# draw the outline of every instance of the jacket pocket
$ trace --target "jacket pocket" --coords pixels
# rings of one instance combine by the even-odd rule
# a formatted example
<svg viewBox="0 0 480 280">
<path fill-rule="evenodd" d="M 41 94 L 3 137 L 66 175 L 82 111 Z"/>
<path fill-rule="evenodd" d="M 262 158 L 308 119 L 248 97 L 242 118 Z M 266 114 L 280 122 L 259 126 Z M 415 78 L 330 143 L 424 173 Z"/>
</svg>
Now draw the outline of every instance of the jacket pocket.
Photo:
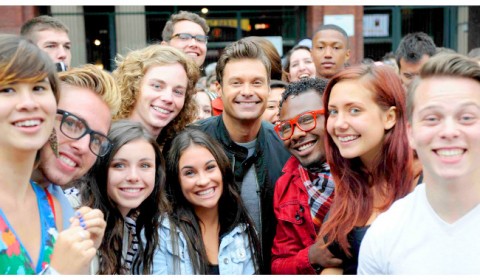
<svg viewBox="0 0 480 280">
<path fill-rule="evenodd" d="M 187 252 L 185 244 L 183 244 L 183 240 L 180 239 L 180 237 L 177 241 L 177 248 L 173 248 L 172 242 L 172 238 L 170 236 L 166 238 L 166 246 L 167 252 L 175 258 L 175 257 L 178 258 L 183 262 L 185 262 L 187 257 L 188 257 L 188 252 Z"/>
<path fill-rule="evenodd" d="M 299 225 L 300 224 L 304 223 L 305 221 L 304 215 L 308 214 L 310 213 L 306 213 L 307 207 L 307 205 L 304 205 L 297 201 L 290 201 L 279 205 L 279 214 L 277 218 L 280 220 Z"/>
</svg>

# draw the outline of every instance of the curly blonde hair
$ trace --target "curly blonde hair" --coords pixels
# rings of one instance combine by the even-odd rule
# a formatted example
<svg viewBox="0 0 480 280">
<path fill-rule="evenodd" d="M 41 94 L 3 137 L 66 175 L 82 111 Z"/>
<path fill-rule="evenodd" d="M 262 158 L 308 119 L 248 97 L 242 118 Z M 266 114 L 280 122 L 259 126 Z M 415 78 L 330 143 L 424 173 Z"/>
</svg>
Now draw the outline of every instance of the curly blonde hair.
<svg viewBox="0 0 480 280">
<path fill-rule="evenodd" d="M 196 108 L 195 102 L 192 97 L 195 91 L 195 86 L 200 75 L 199 69 L 193 60 L 181 51 L 173 47 L 156 44 L 153 44 L 142 49 L 134 50 L 129 53 L 124 57 L 120 55 L 117 56 L 116 61 L 117 67 L 113 74 L 116 81 L 119 86 L 122 97 L 122 101 L 119 112 L 114 116 L 114 120 L 125 119 L 131 116 L 138 98 L 143 78 L 150 67 L 180 63 L 186 71 L 188 80 L 184 106 L 179 113 L 167 126 L 163 128 L 157 140 L 162 145 L 166 140 L 170 138 L 177 132 L 182 130 L 196 118 Z"/>
</svg>

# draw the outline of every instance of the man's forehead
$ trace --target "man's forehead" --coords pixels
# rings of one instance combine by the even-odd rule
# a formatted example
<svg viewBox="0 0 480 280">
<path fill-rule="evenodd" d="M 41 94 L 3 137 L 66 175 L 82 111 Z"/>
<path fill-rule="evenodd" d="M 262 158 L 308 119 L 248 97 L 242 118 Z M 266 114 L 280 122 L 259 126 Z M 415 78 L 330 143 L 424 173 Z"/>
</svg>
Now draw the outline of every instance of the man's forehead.
<svg viewBox="0 0 480 280">
<path fill-rule="evenodd" d="M 336 30 L 330 29 L 324 29 L 326 30 L 321 30 L 316 33 L 314 37 L 314 43 L 331 42 L 339 42 L 345 44 L 347 44 L 348 40 L 343 34 Z"/>
<path fill-rule="evenodd" d="M 47 28 L 47 29 L 38 30 L 34 33 L 35 35 L 36 40 L 40 40 L 41 39 L 56 42 L 69 42 L 70 44 L 70 40 L 68 35 L 65 31 L 58 29 Z"/>
</svg>

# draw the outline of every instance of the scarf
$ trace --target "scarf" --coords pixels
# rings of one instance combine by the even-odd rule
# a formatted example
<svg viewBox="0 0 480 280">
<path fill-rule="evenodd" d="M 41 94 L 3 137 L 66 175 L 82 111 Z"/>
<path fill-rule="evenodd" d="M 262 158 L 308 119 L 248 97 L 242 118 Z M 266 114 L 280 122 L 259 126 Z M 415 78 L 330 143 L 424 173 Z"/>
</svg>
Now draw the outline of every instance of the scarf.
<svg viewBox="0 0 480 280">
<path fill-rule="evenodd" d="M 330 169 L 327 163 L 323 163 L 318 172 L 312 173 L 308 171 L 300 164 L 298 168 L 303 183 L 307 191 L 309 198 L 309 203 L 310 211 L 315 228 L 318 233 L 323 221 L 330 208 L 334 195 L 334 183 L 330 173 Z M 313 181 L 309 178 L 313 178 Z"/>
</svg>

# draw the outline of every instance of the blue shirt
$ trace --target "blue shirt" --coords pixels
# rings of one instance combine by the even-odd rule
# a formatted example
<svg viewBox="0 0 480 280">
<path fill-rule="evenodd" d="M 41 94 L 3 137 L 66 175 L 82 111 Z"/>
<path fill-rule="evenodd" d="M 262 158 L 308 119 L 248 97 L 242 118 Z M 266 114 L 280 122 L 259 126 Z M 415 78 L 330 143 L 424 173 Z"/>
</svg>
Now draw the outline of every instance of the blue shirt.
<svg viewBox="0 0 480 280">
<path fill-rule="evenodd" d="M 172 245 L 172 238 L 170 230 L 170 222 L 168 218 L 163 218 L 159 230 L 159 245 L 154 254 L 153 263 L 153 270 L 152 274 L 172 274 L 193 275 L 194 271 L 190 257 L 189 258 L 187 243 L 183 234 L 177 228 L 178 250 L 173 250 Z M 230 232 L 226 234 L 221 238 L 218 256 L 218 260 L 219 270 L 221 275 L 228 274 L 242 275 L 243 274 L 255 274 L 253 259 L 251 255 L 246 224 L 240 224 Z M 176 259 L 179 259 L 179 271 L 175 270 Z"/>
</svg>

